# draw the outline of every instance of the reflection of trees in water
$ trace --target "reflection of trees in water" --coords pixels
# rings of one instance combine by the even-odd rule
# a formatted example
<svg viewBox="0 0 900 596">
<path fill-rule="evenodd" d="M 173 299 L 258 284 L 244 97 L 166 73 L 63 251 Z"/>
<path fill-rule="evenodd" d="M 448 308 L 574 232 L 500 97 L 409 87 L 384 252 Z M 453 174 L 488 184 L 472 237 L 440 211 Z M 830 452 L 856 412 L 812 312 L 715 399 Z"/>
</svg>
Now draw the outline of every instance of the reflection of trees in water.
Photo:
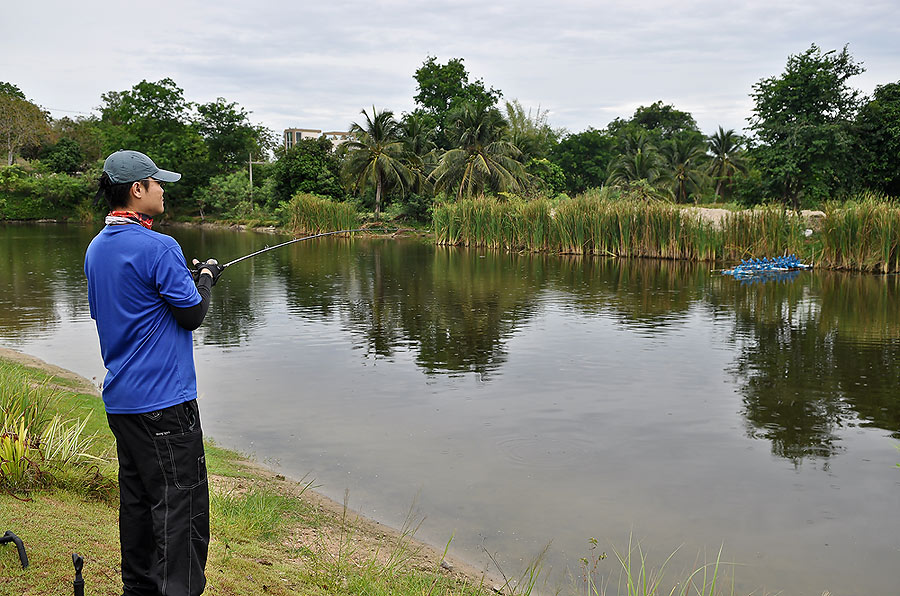
<svg viewBox="0 0 900 596">
<path fill-rule="evenodd" d="M 734 334 L 743 351 L 732 370 L 743 384 L 744 414 L 751 436 L 770 439 L 774 454 L 799 462 L 805 457 L 827 457 L 839 451 L 837 430 L 845 426 L 859 424 L 887 429 L 900 437 L 900 370 L 896 366 L 900 352 L 900 337 L 892 335 L 897 325 L 896 306 L 899 297 L 897 278 L 859 277 L 823 273 L 812 277 L 808 284 L 766 284 L 745 288 L 732 284 L 723 284 L 722 299 L 730 293 L 736 322 Z"/>
<path fill-rule="evenodd" d="M 368 353 L 389 358 L 399 349 L 412 345 L 418 365 L 429 373 L 441 371 L 490 373 L 505 360 L 503 343 L 516 327 L 529 319 L 535 308 L 537 291 L 535 278 L 511 261 L 514 257 L 492 254 L 479 258 L 460 250 L 435 250 L 432 246 L 416 242 L 388 242 L 357 239 L 353 243 L 336 246 L 330 242 L 312 243 L 285 257 L 289 308 L 295 312 L 328 317 L 337 311 L 347 330 L 362 341 Z"/>
<path fill-rule="evenodd" d="M 213 290 L 208 314 L 200 328 L 194 332 L 199 341 L 206 345 L 237 346 L 249 339 L 254 329 L 260 324 L 259 305 L 265 302 L 260 297 L 269 278 L 268 274 L 256 275 L 257 271 L 267 271 L 272 265 L 264 260 L 256 261 L 251 259 L 227 269 Z M 282 238 L 265 234 L 244 233 L 238 234 L 228 230 L 183 228 L 162 228 L 177 239 L 188 262 L 195 258 L 202 260 L 214 258 L 223 263 L 258 250 L 266 245 L 281 242 Z"/>
<path fill-rule="evenodd" d="M 467 251 L 442 249 L 431 251 L 430 262 L 426 264 L 421 276 L 412 281 L 425 309 L 419 310 L 413 301 L 403 314 L 403 323 L 409 334 L 418 344 L 418 364 L 429 373 L 445 370 L 479 372 L 484 380 L 506 360 L 505 342 L 515 330 L 528 322 L 538 309 L 538 295 L 544 279 L 535 269 L 535 260 L 518 259 L 514 256 L 491 253 L 476 256 Z"/>
<path fill-rule="evenodd" d="M 60 324 L 61 312 L 73 317 L 84 314 L 87 308 L 86 282 L 83 272 L 83 254 L 97 230 L 84 226 L 4 224 L 0 240 L 0 320 L 0 332 L 11 335 L 19 335 L 44 332 Z"/>
<path fill-rule="evenodd" d="M 667 326 L 683 317 L 694 303 L 704 297 L 709 281 L 708 267 L 691 263 L 650 259 L 587 258 L 576 256 L 560 257 L 553 267 L 558 270 L 558 283 L 559 289 L 572 295 L 571 305 L 579 312 L 595 315 L 604 310 L 613 314 L 624 324 L 658 328 Z"/>
</svg>

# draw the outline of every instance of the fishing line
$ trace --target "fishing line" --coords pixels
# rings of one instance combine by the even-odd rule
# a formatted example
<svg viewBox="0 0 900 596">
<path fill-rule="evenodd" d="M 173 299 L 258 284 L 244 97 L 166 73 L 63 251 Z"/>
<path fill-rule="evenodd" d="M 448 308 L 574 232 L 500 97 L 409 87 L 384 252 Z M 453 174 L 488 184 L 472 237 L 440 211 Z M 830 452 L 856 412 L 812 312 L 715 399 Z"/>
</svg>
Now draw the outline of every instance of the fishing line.
<svg viewBox="0 0 900 596">
<path fill-rule="evenodd" d="M 391 232 L 395 234 L 401 231 L 405 231 L 408 229 L 400 228 L 361 228 L 359 229 L 353 229 L 333 231 L 321 233 L 294 239 L 272 246 L 268 246 L 262 249 L 238 258 L 221 265 L 223 270 L 235 264 L 275 249 L 299 242 L 333 235 L 375 231 L 382 232 Z M 202 264 L 201 262 L 192 272 L 197 272 Z"/>
</svg>

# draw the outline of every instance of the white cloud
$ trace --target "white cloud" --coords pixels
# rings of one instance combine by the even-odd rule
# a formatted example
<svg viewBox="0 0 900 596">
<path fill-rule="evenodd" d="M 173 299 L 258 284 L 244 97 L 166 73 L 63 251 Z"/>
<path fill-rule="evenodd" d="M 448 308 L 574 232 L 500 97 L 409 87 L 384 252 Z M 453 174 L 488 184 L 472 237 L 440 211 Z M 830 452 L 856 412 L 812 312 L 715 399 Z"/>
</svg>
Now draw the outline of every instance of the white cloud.
<svg viewBox="0 0 900 596">
<path fill-rule="evenodd" d="M 282 2 L 156 2 L 150 16 L 145 5 L 93 1 L 75 4 L 67 2 L 20 3 L 5 9 L 0 28 L 0 77 L 20 86 L 31 98 L 47 108 L 88 111 L 100 104 L 100 93 L 128 88 L 142 79 L 173 78 L 192 101 L 210 101 L 221 96 L 252 111 L 254 119 L 278 131 L 287 126 L 342 128 L 372 104 L 400 112 L 412 109 L 415 84 L 412 75 L 428 54 L 440 58 L 463 57 L 472 76 L 531 106 L 549 110 L 551 124 L 575 131 L 603 127 L 616 116 L 628 117 L 634 108 L 660 99 L 693 113 L 703 129 L 744 127 L 752 105 L 748 95 L 756 80 L 782 72 L 788 55 L 803 51 L 813 42 L 828 50 L 849 43 L 851 52 L 869 71 L 853 83 L 867 93 L 877 84 L 896 81 L 900 70 L 900 13 L 895 1 L 848 2 L 801 0 L 787 4 L 770 0 L 731 4 L 705 0 L 625 2 L 564 0 L 556 3 L 502 0 L 487 4 L 474 0 L 428 3 L 399 0 L 375 2 L 348 1 L 325 4 Z"/>
</svg>

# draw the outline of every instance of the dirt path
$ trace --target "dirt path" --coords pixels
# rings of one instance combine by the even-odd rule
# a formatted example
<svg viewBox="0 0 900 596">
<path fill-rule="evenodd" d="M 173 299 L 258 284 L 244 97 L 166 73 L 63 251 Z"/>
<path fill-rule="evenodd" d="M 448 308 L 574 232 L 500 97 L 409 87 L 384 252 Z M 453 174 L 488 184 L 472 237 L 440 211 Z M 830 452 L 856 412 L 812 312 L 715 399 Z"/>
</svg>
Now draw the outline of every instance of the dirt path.
<svg viewBox="0 0 900 596">
<path fill-rule="evenodd" d="M 698 214 L 701 219 L 706 222 L 721 226 L 727 215 L 732 212 L 730 210 L 718 208 L 689 207 L 686 210 L 693 213 Z M 822 211 L 804 210 L 800 212 L 803 220 L 810 223 L 811 227 L 815 227 L 815 223 L 825 217 L 825 213 Z"/>
</svg>

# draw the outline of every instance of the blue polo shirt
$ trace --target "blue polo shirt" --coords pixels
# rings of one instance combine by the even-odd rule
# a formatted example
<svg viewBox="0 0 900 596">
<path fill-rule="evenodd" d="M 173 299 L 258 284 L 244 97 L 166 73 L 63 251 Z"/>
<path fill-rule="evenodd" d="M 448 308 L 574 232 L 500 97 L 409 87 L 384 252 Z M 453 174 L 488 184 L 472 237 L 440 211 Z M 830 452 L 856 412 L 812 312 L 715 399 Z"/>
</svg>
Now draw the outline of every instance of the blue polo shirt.
<svg viewBox="0 0 900 596">
<path fill-rule="evenodd" d="M 96 322 L 104 364 L 108 372 L 104 381 L 102 394 L 107 414 L 130 414 L 154 411 L 197 398 L 196 377 L 193 358 L 192 333 L 178 325 L 168 306 L 191 307 L 202 301 L 193 281 L 180 246 L 174 239 L 136 224 L 106 225 L 91 242 L 86 252 L 84 269 L 88 282 L 88 297 L 91 316 Z"/>
</svg>

